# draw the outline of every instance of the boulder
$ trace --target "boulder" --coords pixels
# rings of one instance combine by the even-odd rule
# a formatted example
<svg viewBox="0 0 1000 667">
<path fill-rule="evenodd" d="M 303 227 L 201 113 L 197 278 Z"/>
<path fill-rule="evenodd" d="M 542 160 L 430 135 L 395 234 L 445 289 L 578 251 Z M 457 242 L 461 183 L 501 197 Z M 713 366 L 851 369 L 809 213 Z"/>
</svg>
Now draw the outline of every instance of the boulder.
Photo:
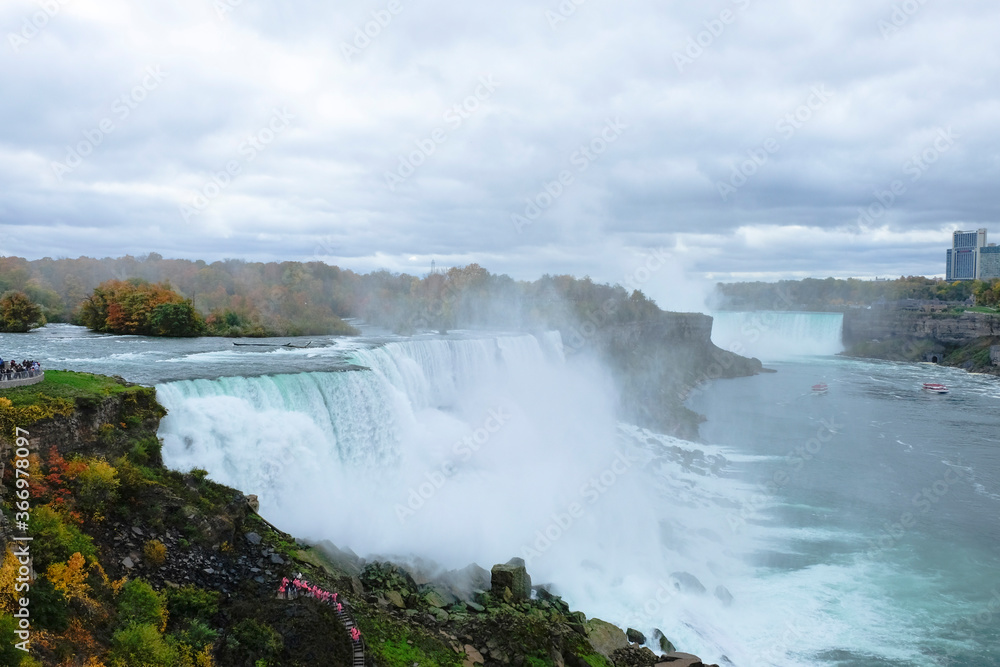
<svg viewBox="0 0 1000 667">
<path fill-rule="evenodd" d="M 402 595 L 397 591 L 389 591 L 385 593 L 386 599 L 395 607 L 399 609 L 405 609 L 405 604 Z"/>
<path fill-rule="evenodd" d="M 531 580 L 526 570 L 524 561 L 519 558 L 513 558 L 506 564 L 493 566 L 491 573 L 491 592 L 499 598 L 515 602 L 531 599 Z M 505 591 L 509 589 L 510 593 L 505 595 Z"/>
<path fill-rule="evenodd" d="M 612 662 L 617 667 L 651 667 L 662 659 L 648 648 L 633 645 L 627 648 L 617 649 L 612 656 Z"/>
<path fill-rule="evenodd" d="M 705 667 L 704 663 L 697 656 L 690 654 L 678 652 L 674 652 L 664 656 L 664 660 L 654 667 Z"/>
<path fill-rule="evenodd" d="M 423 597 L 428 605 L 433 608 L 445 608 L 449 603 L 437 590 L 429 590 Z"/>
<path fill-rule="evenodd" d="M 653 635 L 653 639 L 657 644 L 662 652 L 666 654 L 674 653 L 676 649 L 672 643 L 659 629 L 655 629 Z"/>
<path fill-rule="evenodd" d="M 733 597 L 729 590 L 724 586 L 720 585 L 715 588 L 715 596 L 727 607 L 731 606 L 733 602 Z"/>
<path fill-rule="evenodd" d="M 586 638 L 597 652 L 610 659 L 616 650 L 629 647 L 629 643 L 624 631 L 614 625 L 600 619 L 594 618 L 585 623 Z"/>
<path fill-rule="evenodd" d="M 646 638 L 643 633 L 639 631 L 629 627 L 626 631 L 626 636 L 629 642 L 633 643 L 642 644 L 646 644 Z"/>
<path fill-rule="evenodd" d="M 680 571 L 672 573 L 671 576 L 673 578 L 675 587 L 680 591 L 686 593 L 692 593 L 703 594 L 707 591 L 702 583 L 693 575 L 687 572 Z"/>
<path fill-rule="evenodd" d="M 464 647 L 465 658 L 463 661 L 463 667 L 475 667 L 475 665 L 482 665 L 486 662 L 483 656 L 475 647 L 470 644 L 466 644 Z"/>
</svg>

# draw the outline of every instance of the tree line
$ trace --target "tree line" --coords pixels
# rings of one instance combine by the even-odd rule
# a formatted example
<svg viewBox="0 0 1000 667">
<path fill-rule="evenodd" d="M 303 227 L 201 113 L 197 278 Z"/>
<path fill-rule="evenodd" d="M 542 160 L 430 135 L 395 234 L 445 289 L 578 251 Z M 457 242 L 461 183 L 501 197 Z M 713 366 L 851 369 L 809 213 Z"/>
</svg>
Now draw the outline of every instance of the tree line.
<svg viewBox="0 0 1000 667">
<path fill-rule="evenodd" d="M 948 281 L 918 276 L 907 276 L 893 280 L 877 281 L 827 278 L 823 279 L 786 280 L 773 283 L 760 282 L 720 283 L 716 286 L 716 307 L 725 310 L 807 310 L 820 311 L 901 301 L 910 299 L 956 303 L 974 300 L 978 305 L 995 306 L 1000 302 L 1000 281 Z"/>
<path fill-rule="evenodd" d="M 268 336 L 356 334 L 357 329 L 344 320 L 353 318 L 400 333 L 479 327 L 519 329 L 568 327 L 600 311 L 602 322 L 614 323 L 654 317 L 662 311 L 641 292 L 564 275 L 546 275 L 532 283 L 493 273 L 476 264 L 418 276 L 381 270 L 363 274 L 318 262 L 250 262 L 232 259 L 214 262 L 167 259 L 154 252 L 144 257 L 54 259 L 28 260 L 12 257 L 0 258 L 0 292 L 15 295 L 21 331 L 50 322 L 72 322 L 103 332 L 169 336 L 213 335 L 232 336 Z"/>
</svg>

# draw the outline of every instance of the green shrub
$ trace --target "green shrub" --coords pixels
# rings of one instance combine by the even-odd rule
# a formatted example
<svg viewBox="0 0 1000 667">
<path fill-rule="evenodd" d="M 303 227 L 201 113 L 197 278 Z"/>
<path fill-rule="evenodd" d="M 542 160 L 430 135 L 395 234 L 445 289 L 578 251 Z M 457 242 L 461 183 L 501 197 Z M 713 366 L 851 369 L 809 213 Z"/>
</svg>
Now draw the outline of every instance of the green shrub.
<svg viewBox="0 0 1000 667">
<path fill-rule="evenodd" d="M 37 571 L 43 571 L 53 563 L 67 561 L 73 554 L 78 552 L 88 558 L 96 557 L 96 551 L 91 538 L 80 531 L 78 527 L 65 521 L 57 512 L 46 504 L 32 511 L 31 520 L 31 533 L 34 539 L 32 543 L 33 565 Z"/>
<path fill-rule="evenodd" d="M 269 666 L 278 664 L 278 659 L 284 648 L 283 637 L 269 626 L 249 618 L 241 621 L 234 626 L 225 640 L 225 647 L 238 664 L 261 664 Z"/>
<path fill-rule="evenodd" d="M 210 622 L 217 612 L 221 596 L 219 592 L 206 590 L 190 584 L 179 588 L 170 590 L 167 594 L 167 602 L 170 618 L 176 620 L 185 619 L 202 621 L 206 623 Z"/>
<path fill-rule="evenodd" d="M 7 666 L 15 667 L 21 664 L 22 658 L 26 653 L 16 648 L 15 644 L 21 640 L 15 633 L 18 626 L 17 621 L 11 614 L 0 614 L 0 664 Z"/>
<path fill-rule="evenodd" d="M 148 582 L 140 579 L 135 579 L 127 582 L 122 588 L 117 600 L 119 628 L 134 625 L 150 624 L 159 630 L 165 629 L 168 616 L 168 612 L 163 595 L 154 590 Z"/>
<path fill-rule="evenodd" d="M 112 646 L 109 656 L 109 667 L 175 667 L 179 661 L 178 650 L 169 643 L 153 624 L 141 623 L 131 625 L 115 632 L 112 639 Z"/>
<path fill-rule="evenodd" d="M 195 651 L 199 651 L 206 646 L 213 644 L 218 635 L 218 633 L 205 623 L 198 620 L 192 620 L 187 623 L 186 628 L 174 634 L 178 643 L 192 647 Z"/>
<path fill-rule="evenodd" d="M 68 627 L 68 602 L 64 594 L 55 588 L 51 582 L 45 577 L 38 577 L 31 586 L 31 615 L 32 623 L 43 629 L 64 632 Z"/>
</svg>

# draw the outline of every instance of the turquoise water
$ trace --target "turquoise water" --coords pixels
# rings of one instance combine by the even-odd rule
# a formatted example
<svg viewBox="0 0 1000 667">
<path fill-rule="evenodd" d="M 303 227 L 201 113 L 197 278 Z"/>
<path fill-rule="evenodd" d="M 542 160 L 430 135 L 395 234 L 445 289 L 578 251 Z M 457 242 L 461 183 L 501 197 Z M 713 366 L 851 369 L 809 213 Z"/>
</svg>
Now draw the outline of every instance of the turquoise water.
<svg viewBox="0 0 1000 667">
<path fill-rule="evenodd" d="M 859 665 L 1000 665 L 1000 379 L 927 365 L 813 358 L 767 364 L 779 372 L 718 383 L 692 400 L 691 407 L 709 416 L 701 431 L 707 440 L 775 460 L 746 466 L 762 497 L 740 514 L 747 523 L 780 528 L 783 538 L 754 555 L 759 577 L 772 580 L 794 600 L 805 589 L 813 589 L 808 601 L 785 609 L 788 623 L 775 627 L 774 641 L 800 647 L 791 651 L 807 664 Z M 929 394 L 920 388 L 923 382 L 942 382 L 952 389 L 948 395 Z M 812 631 L 840 639 L 840 647 L 813 640 Z M 823 381 L 830 386 L 827 395 L 813 395 L 810 386 Z"/>
</svg>

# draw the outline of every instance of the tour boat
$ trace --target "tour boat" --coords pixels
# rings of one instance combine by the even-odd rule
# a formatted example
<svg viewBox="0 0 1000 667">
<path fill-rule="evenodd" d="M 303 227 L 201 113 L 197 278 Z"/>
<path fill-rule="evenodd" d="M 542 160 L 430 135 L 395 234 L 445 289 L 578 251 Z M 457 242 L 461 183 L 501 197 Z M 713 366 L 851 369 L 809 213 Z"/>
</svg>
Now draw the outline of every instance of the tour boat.
<svg viewBox="0 0 1000 667">
<path fill-rule="evenodd" d="M 923 389 L 929 391 L 933 393 L 943 394 L 948 393 L 948 389 L 945 385 L 937 383 L 923 383 Z"/>
<path fill-rule="evenodd" d="M 824 383 L 820 383 L 812 386 L 812 391 L 816 394 L 823 394 L 827 393 L 828 389 L 828 385 Z"/>
</svg>

